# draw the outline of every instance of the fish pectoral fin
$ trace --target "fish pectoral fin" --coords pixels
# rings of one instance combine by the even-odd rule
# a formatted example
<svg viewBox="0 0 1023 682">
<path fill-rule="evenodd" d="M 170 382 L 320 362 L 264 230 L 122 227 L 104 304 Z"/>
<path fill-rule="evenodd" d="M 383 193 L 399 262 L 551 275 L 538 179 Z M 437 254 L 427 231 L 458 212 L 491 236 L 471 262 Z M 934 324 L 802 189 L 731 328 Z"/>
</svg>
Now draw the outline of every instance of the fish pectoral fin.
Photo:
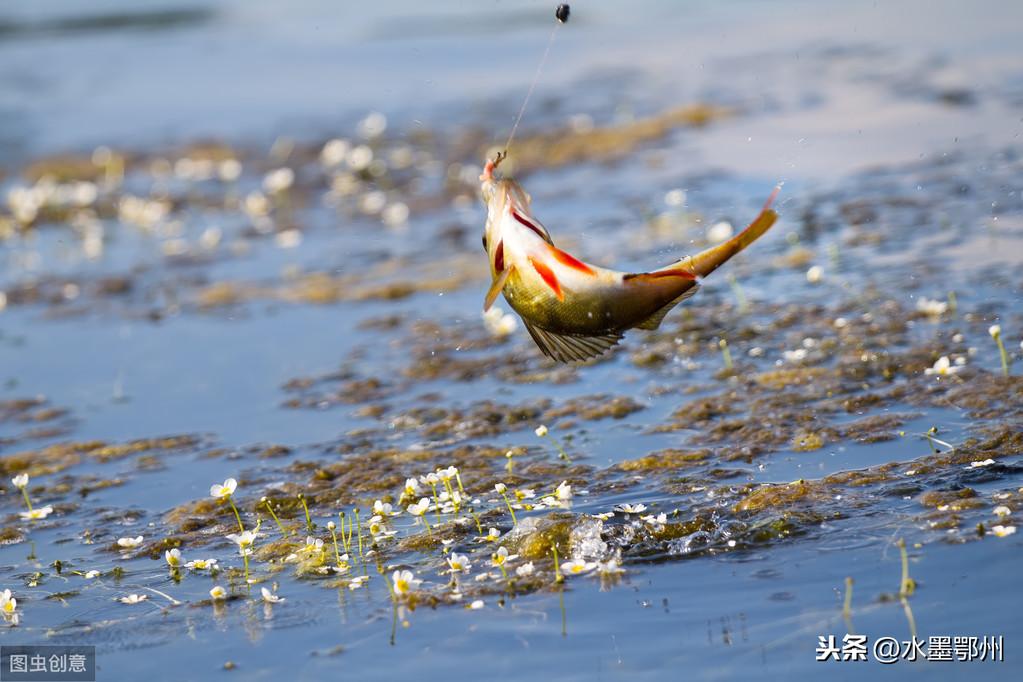
<svg viewBox="0 0 1023 682">
<path fill-rule="evenodd" d="M 547 356 L 557 361 L 566 363 L 576 361 L 582 361 L 602 355 L 609 349 L 617 344 L 623 337 L 622 333 L 611 332 L 605 335 L 591 336 L 580 336 L 554 333 L 535 326 L 524 320 L 526 328 L 542 352 Z"/>
<path fill-rule="evenodd" d="M 647 330 L 654 330 L 658 329 L 664 318 L 673 308 L 682 302 L 692 297 L 700 288 L 699 284 L 694 284 L 691 288 L 659 309 L 643 321 L 635 326 L 635 328 Z"/>
<path fill-rule="evenodd" d="M 485 297 L 483 312 L 488 311 L 495 301 L 497 297 L 501 292 L 507 282 L 508 278 L 514 267 L 511 266 L 506 269 L 494 280 Z"/>
</svg>

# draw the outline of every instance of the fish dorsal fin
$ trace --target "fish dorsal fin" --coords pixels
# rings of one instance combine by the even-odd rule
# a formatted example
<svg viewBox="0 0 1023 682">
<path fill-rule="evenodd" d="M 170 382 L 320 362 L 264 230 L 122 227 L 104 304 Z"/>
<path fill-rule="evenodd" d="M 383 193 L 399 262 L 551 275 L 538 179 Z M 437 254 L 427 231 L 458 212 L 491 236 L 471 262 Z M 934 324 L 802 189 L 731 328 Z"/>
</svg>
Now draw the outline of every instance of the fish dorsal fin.
<svg viewBox="0 0 1023 682">
<path fill-rule="evenodd" d="M 659 309 L 646 319 L 634 327 L 639 329 L 650 330 L 654 330 L 658 329 L 664 318 L 672 309 L 680 303 L 692 297 L 700 289 L 699 285 L 693 285 L 691 288 Z"/>
<path fill-rule="evenodd" d="M 509 266 L 495 279 L 488 291 L 485 298 L 483 310 L 485 312 L 489 310 L 507 282 L 509 276 L 514 268 L 514 266 Z"/>
<path fill-rule="evenodd" d="M 547 356 L 557 361 L 566 363 L 574 361 L 580 361 L 599 356 L 618 343 L 622 338 L 622 334 L 613 332 L 604 335 L 592 336 L 580 336 L 560 334 L 542 329 L 524 321 L 526 328 L 542 352 Z"/>
</svg>

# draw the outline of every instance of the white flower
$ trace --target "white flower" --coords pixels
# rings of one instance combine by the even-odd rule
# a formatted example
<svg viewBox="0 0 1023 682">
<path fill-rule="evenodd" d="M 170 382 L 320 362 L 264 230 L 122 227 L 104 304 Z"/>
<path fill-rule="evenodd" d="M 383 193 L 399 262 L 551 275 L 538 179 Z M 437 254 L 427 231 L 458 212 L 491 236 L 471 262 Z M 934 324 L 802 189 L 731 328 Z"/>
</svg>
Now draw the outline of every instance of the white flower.
<svg viewBox="0 0 1023 682">
<path fill-rule="evenodd" d="M 535 567 L 533 562 L 528 562 L 521 565 L 516 568 L 516 575 L 523 577 L 532 575 L 535 571 Z"/>
<path fill-rule="evenodd" d="M 639 514 L 647 509 L 646 505 L 642 504 L 635 504 L 635 505 L 626 503 L 618 505 L 618 510 L 628 514 Z"/>
<path fill-rule="evenodd" d="M 380 500 L 375 500 L 373 507 L 374 514 L 384 516 L 393 515 L 392 506 L 390 503 L 385 503 Z"/>
<path fill-rule="evenodd" d="M 237 544 L 242 555 L 247 557 L 251 552 L 251 548 L 258 535 L 255 531 L 244 531 L 239 534 L 230 534 L 226 537 Z"/>
<path fill-rule="evenodd" d="M 471 602 L 468 608 L 472 610 L 476 610 L 483 609 L 486 603 L 482 600 L 478 599 Z"/>
<path fill-rule="evenodd" d="M 932 317 L 939 317 L 945 314 L 948 310 L 949 304 L 946 302 L 922 297 L 917 300 L 916 309 L 920 312 Z"/>
<path fill-rule="evenodd" d="M 1001 517 L 1010 515 L 1012 512 L 1010 508 L 1004 505 L 1000 505 L 994 508 L 993 513 L 997 516 Z"/>
<path fill-rule="evenodd" d="M 269 194 L 274 194 L 285 191 L 291 187 L 294 182 L 295 176 L 293 170 L 285 167 L 273 170 L 266 174 L 263 180 L 263 188 Z"/>
<path fill-rule="evenodd" d="M 379 515 L 375 515 L 369 519 L 369 528 L 371 533 L 375 538 L 379 539 L 391 537 L 397 534 L 397 531 L 389 530 L 384 523 L 383 517 Z"/>
<path fill-rule="evenodd" d="M 2 613 L 4 617 L 10 617 L 16 612 L 17 606 L 17 601 L 14 597 L 10 589 L 4 589 L 0 594 L 0 613 Z"/>
<path fill-rule="evenodd" d="M 581 574 L 593 570 L 598 565 L 593 562 L 588 562 L 581 560 L 572 560 L 561 563 L 560 567 L 562 574 L 572 575 Z"/>
<path fill-rule="evenodd" d="M 543 425 L 539 425 L 535 430 L 535 434 L 539 437 L 543 437 L 547 435 L 549 431 L 547 426 Z"/>
<path fill-rule="evenodd" d="M 415 578 L 411 570 L 395 570 L 392 575 L 393 589 L 396 595 L 401 596 L 407 595 L 420 585 L 422 581 Z"/>
<path fill-rule="evenodd" d="M 210 597 L 215 601 L 218 601 L 226 599 L 227 593 L 225 589 L 221 586 L 218 585 L 209 590 Z"/>
<path fill-rule="evenodd" d="M 786 350 L 782 352 L 783 358 L 786 362 L 795 364 L 804 361 L 808 354 L 806 348 L 799 348 L 794 350 Z"/>
<path fill-rule="evenodd" d="M 285 599 L 276 595 L 267 588 L 265 587 L 261 587 L 261 595 L 264 602 L 269 603 L 279 603 L 285 601 Z"/>
<path fill-rule="evenodd" d="M 224 159 L 217 167 L 217 173 L 220 179 L 225 182 L 233 182 L 240 177 L 242 170 L 242 165 L 237 159 Z"/>
<path fill-rule="evenodd" d="M 449 572 L 468 572 L 471 567 L 471 563 L 466 555 L 454 553 L 446 559 L 449 568 Z"/>
<path fill-rule="evenodd" d="M 989 327 L 989 333 L 993 338 L 997 339 L 1001 334 L 1001 329 L 1000 325 L 996 324 Z"/>
<path fill-rule="evenodd" d="M 349 590 L 353 590 L 358 589 L 366 584 L 369 578 L 365 575 L 359 576 L 353 578 L 349 581 L 348 586 Z"/>
<path fill-rule="evenodd" d="M 503 546 L 498 549 L 498 551 L 492 554 L 492 561 L 494 565 L 499 567 L 504 565 L 504 564 L 517 558 L 518 554 L 509 554 L 509 553 L 506 547 Z"/>
<path fill-rule="evenodd" d="M 147 600 L 149 596 L 132 593 L 118 599 L 123 603 L 126 604 L 137 604 Z"/>
<path fill-rule="evenodd" d="M 611 559 L 605 562 L 597 562 L 596 567 L 598 571 L 601 575 L 610 576 L 617 575 L 625 572 L 623 570 L 615 559 Z"/>
<path fill-rule="evenodd" d="M 571 485 L 567 484 L 567 481 L 563 481 L 556 489 L 556 496 L 558 500 L 563 501 L 571 500 L 573 494 Z"/>
<path fill-rule="evenodd" d="M 925 375 L 937 375 L 941 376 L 946 375 L 955 374 L 961 369 L 961 365 L 952 365 L 948 356 L 941 356 L 934 364 L 931 368 L 925 368 Z"/>
<path fill-rule="evenodd" d="M 419 482 L 414 478 L 407 478 L 406 480 L 404 489 L 405 495 L 410 497 L 414 495 L 418 492 L 419 488 Z"/>
<path fill-rule="evenodd" d="M 177 547 L 169 550 L 165 551 L 165 559 L 168 565 L 173 568 L 180 567 L 182 560 L 180 551 Z"/>
<path fill-rule="evenodd" d="M 722 242 L 732 237 L 734 233 L 734 228 L 728 221 L 720 221 L 712 226 L 707 233 L 707 240 L 713 243 Z"/>
<path fill-rule="evenodd" d="M 187 568 L 198 571 L 203 570 L 211 570 L 217 567 L 218 560 L 211 558 L 209 559 L 201 559 L 189 561 L 185 564 Z"/>
<path fill-rule="evenodd" d="M 519 489 L 514 492 L 516 498 L 519 500 L 527 499 L 531 499 L 535 498 L 535 491 L 532 489 Z"/>
<path fill-rule="evenodd" d="M 507 488 L 505 484 L 503 483 L 499 483 L 495 484 L 494 489 L 497 493 L 501 494 L 505 493 L 505 492 Z"/>
<path fill-rule="evenodd" d="M 501 534 L 499 530 L 493 527 L 488 530 L 488 534 L 479 539 L 486 541 L 491 542 L 495 541 L 500 538 Z"/>
<path fill-rule="evenodd" d="M 344 161 L 350 149 L 351 145 L 347 140 L 341 139 L 332 139 L 325 144 L 320 153 L 320 161 L 322 165 L 328 168 L 338 166 Z"/>
<path fill-rule="evenodd" d="M 237 481 L 233 478 L 228 478 L 221 484 L 215 484 L 211 486 L 210 491 L 211 496 L 217 499 L 223 499 L 231 496 L 235 491 L 237 487 Z"/>
<path fill-rule="evenodd" d="M 440 483 L 440 477 L 435 473 L 430 473 L 420 479 L 424 482 L 429 485 L 434 486 Z"/>
<path fill-rule="evenodd" d="M 336 530 L 336 524 L 334 521 L 330 521 L 327 523 L 327 527 L 329 531 L 333 531 Z"/>
<path fill-rule="evenodd" d="M 1016 526 L 1008 525 L 1010 526 L 998 525 L 994 525 L 991 529 L 992 533 L 998 537 L 1006 537 L 1015 533 L 1017 529 L 1016 530 Z"/>
<path fill-rule="evenodd" d="M 818 265 L 814 265 L 807 270 L 806 274 L 806 278 L 809 283 L 814 284 L 818 283 L 823 280 L 824 272 L 822 267 Z"/>
<path fill-rule="evenodd" d="M 302 553 L 315 554 L 323 551 L 324 541 L 320 539 L 309 536 L 306 537 L 304 547 L 298 552 Z"/>
<path fill-rule="evenodd" d="M 374 111 L 370 113 L 357 124 L 357 131 L 362 137 L 369 138 L 374 138 L 379 136 L 386 130 L 387 124 L 387 117 L 382 113 Z"/>
<path fill-rule="evenodd" d="M 29 476 L 26 472 L 13 477 L 11 480 L 15 487 L 19 489 L 23 489 L 27 487 L 29 480 Z"/>
<path fill-rule="evenodd" d="M 423 516 L 428 511 L 430 502 L 429 499 L 424 497 L 417 503 L 408 506 L 407 511 L 414 516 L 419 517 Z"/>
<path fill-rule="evenodd" d="M 46 506 L 23 512 L 19 512 L 20 517 L 27 520 L 37 520 L 44 519 L 53 512 L 53 507 L 47 504 Z"/>
<path fill-rule="evenodd" d="M 654 525 L 663 525 L 667 523 L 667 518 L 666 513 L 663 512 L 655 516 L 653 514 L 642 516 L 641 520 L 649 524 Z"/>
<path fill-rule="evenodd" d="M 83 577 L 87 579 L 93 579 L 99 576 L 100 572 L 97 570 L 93 569 L 84 573 Z"/>
<path fill-rule="evenodd" d="M 988 459 L 970 462 L 970 468 L 978 468 L 988 466 L 995 464 L 995 460 L 988 458 Z"/>
<path fill-rule="evenodd" d="M 144 537 L 140 535 L 133 538 L 129 537 L 120 538 L 115 542 L 119 547 L 127 549 L 138 547 L 142 544 Z"/>
<path fill-rule="evenodd" d="M 504 312 L 499 306 L 494 306 L 482 314 L 484 325 L 488 332 L 495 337 L 504 337 L 513 333 L 517 329 L 518 321 L 514 315 Z"/>
</svg>

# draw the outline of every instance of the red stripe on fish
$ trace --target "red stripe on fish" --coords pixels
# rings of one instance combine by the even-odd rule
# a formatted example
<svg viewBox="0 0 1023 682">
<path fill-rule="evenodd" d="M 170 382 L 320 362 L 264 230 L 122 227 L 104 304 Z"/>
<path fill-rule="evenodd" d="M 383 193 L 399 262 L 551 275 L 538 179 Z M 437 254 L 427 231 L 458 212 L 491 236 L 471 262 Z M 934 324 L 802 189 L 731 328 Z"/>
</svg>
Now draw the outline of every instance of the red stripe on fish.
<svg viewBox="0 0 1023 682">
<path fill-rule="evenodd" d="M 543 230 L 529 219 L 521 215 L 513 209 L 510 211 L 513 218 L 521 224 L 535 232 L 539 236 L 546 241 L 547 237 Z"/>
<path fill-rule="evenodd" d="M 552 290 L 558 299 L 562 301 L 565 299 L 559 283 L 556 277 L 549 267 L 530 256 L 529 260 L 535 270 Z"/>
<path fill-rule="evenodd" d="M 495 250 L 495 254 L 494 259 L 495 269 L 498 273 L 503 272 L 504 268 L 503 240 L 500 240 Z"/>
<path fill-rule="evenodd" d="M 586 274 L 593 275 L 594 271 L 587 265 L 566 252 L 551 246 L 551 251 L 556 260 L 563 264 Z"/>
</svg>

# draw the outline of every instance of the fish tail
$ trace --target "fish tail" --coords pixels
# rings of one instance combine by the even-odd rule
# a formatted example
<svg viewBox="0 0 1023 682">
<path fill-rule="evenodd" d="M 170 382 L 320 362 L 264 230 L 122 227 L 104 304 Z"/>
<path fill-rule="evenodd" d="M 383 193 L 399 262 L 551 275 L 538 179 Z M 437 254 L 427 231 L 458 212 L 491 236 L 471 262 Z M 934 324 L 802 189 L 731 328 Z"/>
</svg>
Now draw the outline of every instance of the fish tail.
<svg viewBox="0 0 1023 682">
<path fill-rule="evenodd" d="M 741 232 L 723 243 L 710 248 L 694 256 L 689 257 L 683 260 L 683 267 L 688 267 L 693 274 L 699 277 L 706 277 L 724 263 L 758 239 L 776 222 L 779 214 L 771 207 L 781 188 L 780 184 L 772 192 L 758 216 Z"/>
</svg>

